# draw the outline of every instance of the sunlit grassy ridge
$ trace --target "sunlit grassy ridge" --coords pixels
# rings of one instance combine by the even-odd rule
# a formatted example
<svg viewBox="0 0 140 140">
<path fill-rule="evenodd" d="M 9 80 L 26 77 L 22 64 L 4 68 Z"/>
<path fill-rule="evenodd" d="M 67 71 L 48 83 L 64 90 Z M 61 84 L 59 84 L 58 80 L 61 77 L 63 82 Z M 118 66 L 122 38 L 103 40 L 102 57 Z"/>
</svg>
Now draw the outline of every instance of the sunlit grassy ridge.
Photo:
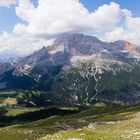
<svg viewBox="0 0 140 140">
<path fill-rule="evenodd" d="M 79 122 L 84 123 L 84 122 L 87 123 L 87 122 L 90 124 L 83 126 L 80 128 L 70 130 L 62 131 L 58 132 L 53 135 L 47 135 L 47 136 L 40 139 L 38 140 L 139 140 L 140 138 L 140 116 L 139 107 L 134 107 L 136 108 L 122 108 L 122 110 L 111 111 L 113 112 L 111 113 L 109 113 L 99 116 L 98 115 L 94 117 L 90 116 L 88 117 L 84 116 L 83 118 L 79 118 L 82 120 Z M 77 124 L 78 120 L 77 121 L 75 125 Z"/>
<path fill-rule="evenodd" d="M 17 93 L 16 91 L 6 91 L 4 92 L 0 92 L 0 106 L 12 105 L 16 105 L 17 103 L 16 99 Z"/>
<path fill-rule="evenodd" d="M 2 128 L 0 130 L 0 135 L 3 140 L 16 140 L 26 140 L 24 139 L 30 140 L 34 140 L 38 139 L 45 140 L 73 140 L 74 138 L 78 140 L 78 139 L 87 140 L 101 139 L 106 140 L 134 140 L 139 140 L 140 138 L 140 106 L 138 105 L 139 106 L 127 107 L 117 106 L 113 106 L 107 107 L 109 106 L 99 107 L 92 107 L 88 109 L 78 113 L 71 115 L 66 115 L 62 116 L 58 115 L 52 116 L 48 118 L 28 123 L 20 125 L 16 125 L 8 127 Z"/>
<path fill-rule="evenodd" d="M 30 108 L 22 107 L 24 108 L 20 108 L 8 109 L 8 113 L 7 111 L 6 116 L 15 116 L 26 113 L 31 112 L 33 112 L 38 110 L 41 108 Z"/>
</svg>

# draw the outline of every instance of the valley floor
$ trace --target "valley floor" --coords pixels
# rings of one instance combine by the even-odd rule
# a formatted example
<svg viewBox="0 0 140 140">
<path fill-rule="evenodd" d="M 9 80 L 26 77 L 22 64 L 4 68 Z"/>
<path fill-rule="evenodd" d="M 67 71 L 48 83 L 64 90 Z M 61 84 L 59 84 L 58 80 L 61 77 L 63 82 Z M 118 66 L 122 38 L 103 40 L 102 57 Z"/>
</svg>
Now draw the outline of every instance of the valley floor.
<svg viewBox="0 0 140 140">
<path fill-rule="evenodd" d="M 21 124 L 13 125 L 5 127 L 1 127 L 0 130 L 0 139 L 5 140 L 140 140 L 140 107 L 139 105 L 135 106 L 125 106 L 125 107 L 113 105 L 113 106 L 96 107 L 92 107 L 88 109 L 81 111 L 81 112 L 69 115 L 54 115 L 45 119 L 41 119 L 36 121 L 26 123 L 22 122 Z"/>
</svg>

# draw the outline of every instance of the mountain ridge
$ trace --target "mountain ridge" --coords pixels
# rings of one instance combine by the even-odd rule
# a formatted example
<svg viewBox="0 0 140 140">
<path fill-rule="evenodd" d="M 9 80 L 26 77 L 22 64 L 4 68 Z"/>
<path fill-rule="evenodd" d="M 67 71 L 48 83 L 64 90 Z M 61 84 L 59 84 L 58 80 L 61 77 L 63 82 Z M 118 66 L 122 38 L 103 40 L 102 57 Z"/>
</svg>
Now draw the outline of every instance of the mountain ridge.
<svg viewBox="0 0 140 140">
<path fill-rule="evenodd" d="M 139 49 L 133 44 L 126 41 L 118 41 L 109 43 L 103 42 L 96 37 L 88 36 L 81 34 L 62 34 L 58 36 L 53 45 L 45 47 L 26 57 L 20 59 L 15 63 L 8 67 L 10 68 L 2 72 L 0 78 L 0 83 L 5 83 L 5 89 L 24 90 L 39 90 L 49 92 L 53 97 L 51 100 L 56 104 L 63 104 L 67 103 L 72 104 L 91 104 L 97 101 L 109 102 L 124 103 L 126 104 L 139 102 L 140 93 L 139 90 L 140 85 L 139 85 L 140 53 Z M 1 90 L 4 88 L 1 86 Z"/>
</svg>

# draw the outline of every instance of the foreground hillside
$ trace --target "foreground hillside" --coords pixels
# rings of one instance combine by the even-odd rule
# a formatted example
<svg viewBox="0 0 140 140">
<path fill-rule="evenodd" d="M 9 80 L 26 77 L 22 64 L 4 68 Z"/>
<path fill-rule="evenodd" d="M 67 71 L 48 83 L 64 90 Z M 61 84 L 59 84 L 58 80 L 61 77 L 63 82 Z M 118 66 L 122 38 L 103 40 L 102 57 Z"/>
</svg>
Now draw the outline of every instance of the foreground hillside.
<svg viewBox="0 0 140 140">
<path fill-rule="evenodd" d="M 120 106 L 113 105 L 109 106 L 97 106 L 91 107 L 78 113 L 71 115 L 54 115 L 45 119 L 40 120 L 27 123 L 22 122 L 22 124 L 15 125 L 4 127 L 0 129 L 0 135 L 2 140 L 15 140 L 37 140 L 35 139 L 42 140 L 95 140 L 93 139 L 98 140 L 96 139 L 103 140 L 139 140 L 140 138 L 140 107 L 139 105 L 135 106 L 126 106 L 124 107 Z"/>
</svg>

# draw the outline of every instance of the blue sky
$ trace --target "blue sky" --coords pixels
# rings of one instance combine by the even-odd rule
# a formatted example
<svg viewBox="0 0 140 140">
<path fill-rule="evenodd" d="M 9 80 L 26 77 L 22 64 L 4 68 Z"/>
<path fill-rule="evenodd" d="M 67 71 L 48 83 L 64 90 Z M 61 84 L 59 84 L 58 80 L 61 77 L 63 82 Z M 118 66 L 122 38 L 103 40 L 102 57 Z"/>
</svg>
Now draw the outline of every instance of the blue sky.
<svg viewBox="0 0 140 140">
<path fill-rule="evenodd" d="M 16 23 L 21 22 L 21 23 L 23 22 L 20 18 L 16 16 L 15 11 L 15 7 L 13 6 L 9 7 L 11 8 L 4 7 L 0 7 L 0 31 L 8 31 L 8 32 L 12 31 L 13 28 Z M 125 8 L 132 11 L 132 12 L 135 17 L 140 16 L 140 0 L 114 0 L 114 2 L 118 3 L 119 4 L 121 8 Z M 91 12 L 95 10 L 100 6 L 104 4 L 109 4 L 113 0 L 80 0 L 82 4 L 84 4 L 85 7 Z M 38 0 L 30 0 L 35 4 L 33 5 L 37 5 L 38 1 L 37 3 Z"/>
<path fill-rule="evenodd" d="M 135 16 L 140 16 L 140 0 L 81 0 L 82 3 L 91 11 L 98 8 L 100 6 L 104 4 L 108 4 L 113 1 L 114 2 L 118 3 L 119 4 L 121 8 L 125 8 L 131 10 Z"/>
<path fill-rule="evenodd" d="M 7 31 L 11 31 L 13 27 L 16 23 L 21 21 L 15 14 L 15 8 L 13 7 L 9 8 L 5 7 L 0 7 L 0 31 L 4 31 L 3 30 Z"/>
</svg>

